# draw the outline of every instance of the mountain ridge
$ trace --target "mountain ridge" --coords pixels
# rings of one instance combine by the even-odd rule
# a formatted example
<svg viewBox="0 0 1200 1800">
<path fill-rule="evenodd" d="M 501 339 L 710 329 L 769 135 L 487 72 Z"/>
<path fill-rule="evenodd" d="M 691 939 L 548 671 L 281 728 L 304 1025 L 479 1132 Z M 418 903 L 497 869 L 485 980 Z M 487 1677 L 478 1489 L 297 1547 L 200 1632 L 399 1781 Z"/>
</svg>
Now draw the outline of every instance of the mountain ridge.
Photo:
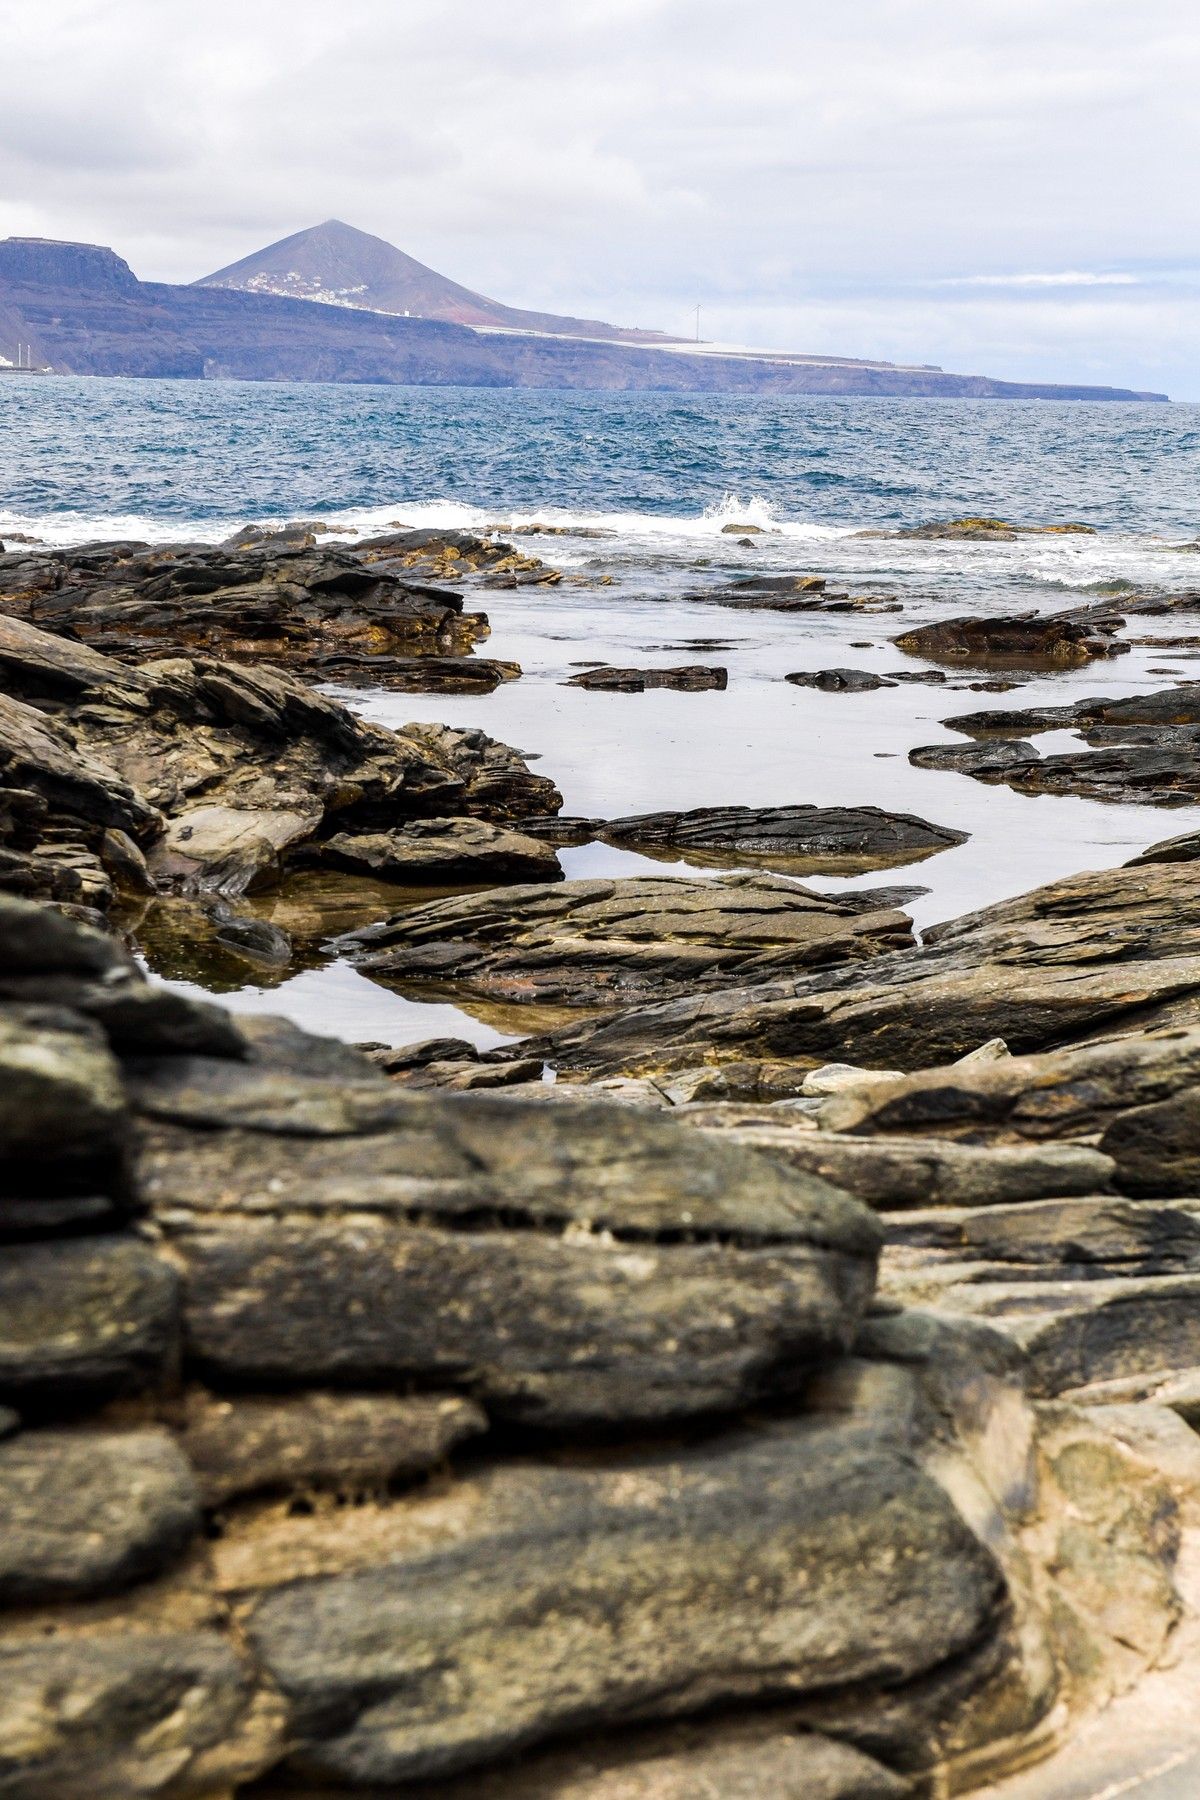
<svg viewBox="0 0 1200 1800">
<path fill-rule="evenodd" d="M 485 330 L 508 330 L 634 343 L 674 342 L 667 333 L 614 326 L 604 321 L 513 307 L 453 281 L 381 238 L 333 218 L 279 240 L 195 282 L 194 286 L 221 287 L 344 306 L 352 309 L 438 320 Z"/>
</svg>

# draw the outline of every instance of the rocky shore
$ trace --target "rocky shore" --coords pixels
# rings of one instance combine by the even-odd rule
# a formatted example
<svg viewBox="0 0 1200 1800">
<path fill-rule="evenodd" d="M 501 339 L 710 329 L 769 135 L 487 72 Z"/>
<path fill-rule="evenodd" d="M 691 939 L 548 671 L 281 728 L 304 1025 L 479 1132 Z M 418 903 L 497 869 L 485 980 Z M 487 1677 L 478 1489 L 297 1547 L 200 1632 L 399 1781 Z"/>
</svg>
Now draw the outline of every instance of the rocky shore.
<svg viewBox="0 0 1200 1800">
<path fill-rule="evenodd" d="M 369 725 L 316 687 L 336 656 L 462 658 L 483 627 L 432 582 L 543 579 L 509 547 L 408 532 L 329 553 L 300 525 L 281 543 L 0 557 L 0 1792 L 9 1800 L 331 1800 L 343 1794 L 512 1800 L 945 1800 L 1061 1752 L 1111 1699 L 1192 1653 L 1200 1459 L 1200 878 L 1193 837 L 1167 841 L 1126 868 L 1076 875 L 914 935 L 907 888 L 822 893 L 788 876 L 900 867 L 965 840 L 912 814 L 799 805 L 565 820 L 555 783 L 482 731 Z M 403 991 L 467 994 L 531 1020 L 516 1043 L 355 1047 L 258 1013 L 234 1014 L 148 980 L 129 947 L 205 941 L 213 952 L 286 964 L 293 947 L 246 899 L 296 877 L 335 883 L 355 924 L 341 947 L 364 977 Z M 562 880 L 561 846 L 598 840 L 738 871 Z M 1072 708 L 1085 732 L 1188 732 L 1190 693 Z M 1055 727 L 1038 708 L 949 721 L 985 753 Z M 455 890 L 390 905 L 400 887 Z"/>
</svg>

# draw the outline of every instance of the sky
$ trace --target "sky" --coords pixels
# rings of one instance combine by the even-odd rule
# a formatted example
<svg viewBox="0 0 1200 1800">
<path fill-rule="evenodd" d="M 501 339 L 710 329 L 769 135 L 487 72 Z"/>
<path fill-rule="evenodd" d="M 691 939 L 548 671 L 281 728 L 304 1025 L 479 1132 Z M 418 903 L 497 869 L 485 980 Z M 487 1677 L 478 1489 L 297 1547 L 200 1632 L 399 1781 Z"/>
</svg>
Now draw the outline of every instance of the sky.
<svg viewBox="0 0 1200 1800">
<path fill-rule="evenodd" d="M 455 279 L 509 303 L 689 332 L 720 341 L 918 362 L 1015 379 L 1108 382 L 1200 401 L 1200 9 L 1177 0 L 742 0 L 337 0 L 47 0 L 4 12 L 0 122 L 0 231 L 109 243 L 146 279 L 188 281 L 331 215 L 384 237 Z"/>
</svg>

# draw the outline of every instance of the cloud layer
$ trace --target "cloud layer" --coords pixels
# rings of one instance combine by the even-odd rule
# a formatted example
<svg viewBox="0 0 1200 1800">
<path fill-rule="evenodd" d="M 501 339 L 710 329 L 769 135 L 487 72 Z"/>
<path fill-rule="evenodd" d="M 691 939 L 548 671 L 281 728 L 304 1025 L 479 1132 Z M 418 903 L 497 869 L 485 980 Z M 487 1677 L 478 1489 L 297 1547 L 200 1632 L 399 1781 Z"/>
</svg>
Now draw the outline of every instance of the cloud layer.
<svg viewBox="0 0 1200 1800">
<path fill-rule="evenodd" d="M 460 280 L 509 301 L 685 330 L 698 301 L 706 337 L 933 362 L 1012 377 L 1106 380 L 1199 398 L 1200 194 L 1190 177 L 1200 149 L 1200 23 L 1174 0 L 1021 0 L 863 0 L 835 11 L 823 0 L 580 0 L 568 8 L 532 0 L 485 8 L 476 0 L 215 0 L 187 10 L 154 0 L 44 0 L 5 24 L 6 95 L 0 114 L 0 230 L 111 242 L 145 278 L 187 280 L 332 214 L 379 233 Z"/>
</svg>

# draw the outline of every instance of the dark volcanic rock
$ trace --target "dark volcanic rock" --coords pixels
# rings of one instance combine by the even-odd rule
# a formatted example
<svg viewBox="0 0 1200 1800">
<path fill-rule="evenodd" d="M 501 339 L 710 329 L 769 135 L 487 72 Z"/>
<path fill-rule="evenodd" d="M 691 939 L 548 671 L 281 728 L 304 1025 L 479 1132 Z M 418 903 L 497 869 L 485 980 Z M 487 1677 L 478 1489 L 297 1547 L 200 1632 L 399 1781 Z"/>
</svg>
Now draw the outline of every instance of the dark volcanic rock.
<svg viewBox="0 0 1200 1800">
<path fill-rule="evenodd" d="M 61 1243 L 50 1242 L 6 1246 L 0 1254 L 0 1395 L 22 1404 L 51 1405 L 143 1388 L 160 1376 L 174 1347 L 177 1318 L 177 1280 L 170 1266 L 140 1241 L 115 1236 Z"/>
<path fill-rule="evenodd" d="M 250 1619 L 251 1642 L 295 1709 L 297 1769 L 343 1782 L 381 1784 L 465 1769 L 561 1733 L 654 1715 L 665 1692 L 673 1712 L 693 1711 L 731 1699 L 771 1699 L 873 1680 L 905 1681 L 967 1648 L 993 1621 L 1001 1593 L 999 1570 L 939 1487 L 903 1456 L 837 1428 L 814 1432 L 787 1426 L 739 1435 L 690 1451 L 609 1458 L 589 1466 L 514 1466 L 480 1477 L 462 1526 L 432 1552 L 364 1573 L 299 1582 L 261 1601 Z M 446 1676 L 433 1685 L 414 1678 L 432 1659 Z M 344 1724 L 329 1730 L 330 1696 L 336 1696 Z"/>
<path fill-rule="evenodd" d="M 713 862 L 748 861 L 797 873 L 852 874 L 914 862 L 966 841 L 967 834 L 930 824 L 912 815 L 890 813 L 874 807 L 832 808 L 792 806 L 769 808 L 734 807 L 653 813 L 605 821 L 595 831 L 604 841 L 636 848 L 642 854 Z"/>
<path fill-rule="evenodd" d="M 851 595 L 845 592 L 829 592 L 824 577 L 780 575 L 745 577 L 719 588 L 688 594 L 690 600 L 743 610 L 761 610 L 791 613 L 825 612 L 874 614 L 903 611 L 901 602 L 891 595 Z"/>
<path fill-rule="evenodd" d="M 960 759 L 934 766 L 954 766 L 983 780 L 1004 782 L 1020 791 L 1075 794 L 1104 801 L 1172 806 L 1194 803 L 1200 792 L 1200 687 L 1192 684 L 1119 700 L 1095 699 L 1062 708 L 1051 707 L 961 715 L 944 723 L 983 741 L 972 746 L 937 748 L 939 753 Z M 1091 749 L 1041 757 L 1033 747 L 1018 741 L 1025 735 L 1060 729 L 1076 729 Z M 913 753 L 913 761 L 930 753 Z"/>
<path fill-rule="evenodd" d="M 867 671 L 844 668 L 835 668 L 814 672 L 805 671 L 790 673 L 784 679 L 795 686 L 810 687 L 829 692 L 863 692 L 894 686 L 896 681 Z"/>
<path fill-rule="evenodd" d="M 388 880 L 420 885 L 545 881 L 561 881 L 562 869 L 551 845 L 479 819 L 440 819 L 415 820 L 392 832 L 368 834 L 340 833 L 320 843 L 318 855 L 326 866 L 371 873 Z"/>
<path fill-rule="evenodd" d="M 189 1464 L 168 1432 L 161 1430 L 114 1432 L 37 1430 L 22 1432 L 0 1444 L 0 1605 L 76 1599 L 116 1590 L 160 1571 L 181 1554 L 200 1526 L 199 1498 Z"/>
<path fill-rule="evenodd" d="M 600 691 L 642 692 L 652 689 L 664 689 L 683 692 L 725 690 L 729 673 L 723 668 L 705 665 L 689 665 L 673 668 L 617 668 L 605 666 L 589 669 L 568 678 L 564 685 Z"/>
<path fill-rule="evenodd" d="M 973 666 L 1024 667 L 1078 666 L 1095 658 L 1110 657 L 1129 650 L 1115 635 L 1124 622 L 1115 608 L 1109 614 L 1089 616 L 1074 612 L 1047 615 L 1036 612 L 998 616 L 962 617 L 914 628 L 893 640 L 897 648 L 936 662 L 958 662 Z"/>
<path fill-rule="evenodd" d="M 972 775 L 979 779 L 1016 784 L 1009 779 L 1030 764 L 1041 764 L 1042 759 L 1033 747 L 1019 740 L 1006 740 L 998 743 L 941 744 L 915 748 L 909 754 L 909 762 L 915 766 Z"/>
<path fill-rule="evenodd" d="M 363 971 L 403 986 L 453 980 L 460 990 L 509 1001 L 596 1006 L 721 985 L 734 976 L 763 978 L 776 971 L 869 957 L 912 941 L 908 919 L 882 902 L 879 910 L 865 910 L 862 900 L 825 897 L 770 876 L 734 876 L 709 880 L 647 878 L 569 881 L 555 888 L 521 887 L 440 902 L 407 910 L 339 941 Z"/>
<path fill-rule="evenodd" d="M 237 1494 L 266 1489 L 305 1491 L 314 1486 L 353 1491 L 386 1486 L 389 1482 L 418 1475 L 440 1463 L 456 1445 L 487 1430 L 486 1416 L 473 1402 L 453 1395 L 313 1394 L 219 1397 L 196 1390 L 189 1396 L 181 1446 L 197 1475 L 206 1504 L 219 1504 Z"/>
<path fill-rule="evenodd" d="M 175 652 L 280 663 L 320 671 L 326 655 L 406 654 L 416 649 L 465 650 L 488 630 L 485 616 L 464 614 L 461 596 L 415 585 L 343 548 L 289 542 L 271 534 L 257 543 L 241 546 L 109 544 L 33 557 L 0 558 L 0 608 L 49 632 L 69 631 L 77 640 L 118 657 L 135 659 Z"/>
</svg>

